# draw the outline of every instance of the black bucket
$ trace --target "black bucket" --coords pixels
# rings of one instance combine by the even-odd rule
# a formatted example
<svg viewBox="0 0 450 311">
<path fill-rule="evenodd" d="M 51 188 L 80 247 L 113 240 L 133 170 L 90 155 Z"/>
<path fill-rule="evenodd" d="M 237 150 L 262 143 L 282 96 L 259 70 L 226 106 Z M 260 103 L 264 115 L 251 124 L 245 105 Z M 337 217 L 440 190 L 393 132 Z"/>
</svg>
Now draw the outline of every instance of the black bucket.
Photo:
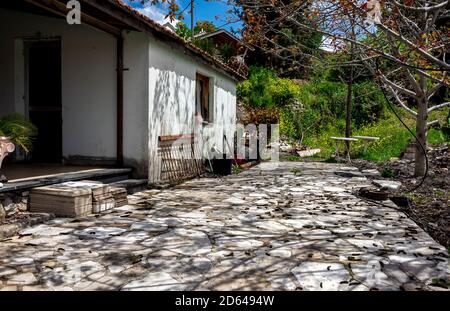
<svg viewBox="0 0 450 311">
<path fill-rule="evenodd" d="M 213 159 L 212 162 L 213 174 L 224 176 L 232 174 L 232 166 L 233 160 L 231 159 L 227 159 L 226 160 L 225 155 L 223 159 Z"/>
<path fill-rule="evenodd" d="M 392 196 L 394 197 L 390 197 L 390 200 L 396 204 L 398 206 L 402 208 L 409 208 L 410 206 L 410 201 L 407 197 L 403 196 Z"/>
</svg>

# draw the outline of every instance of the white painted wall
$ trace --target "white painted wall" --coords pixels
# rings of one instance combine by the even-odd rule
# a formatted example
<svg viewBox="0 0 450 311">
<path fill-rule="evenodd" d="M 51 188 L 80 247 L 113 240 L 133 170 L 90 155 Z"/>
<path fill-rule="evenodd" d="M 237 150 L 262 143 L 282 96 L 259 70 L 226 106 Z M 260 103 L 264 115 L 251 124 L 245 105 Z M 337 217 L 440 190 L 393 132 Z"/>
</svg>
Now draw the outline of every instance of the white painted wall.
<svg viewBox="0 0 450 311">
<path fill-rule="evenodd" d="M 236 121 L 236 84 L 232 79 L 206 65 L 205 65 L 159 41 L 151 40 L 149 44 L 149 137 L 148 145 L 149 151 L 149 176 L 150 182 L 157 182 L 160 177 L 160 159 L 157 154 L 158 137 L 164 135 L 193 134 L 194 126 L 195 102 L 195 81 L 197 72 L 210 77 L 214 87 L 210 91 L 213 98 L 213 123 L 204 129 L 204 138 L 208 137 L 210 146 L 216 145 L 218 148 L 222 148 L 223 136 L 223 130 L 225 130 L 232 143 L 234 135 L 234 125 Z"/>
<path fill-rule="evenodd" d="M 110 158 L 116 158 L 116 55 L 115 40 L 112 36 L 83 25 L 68 26 L 63 20 L 4 10 L 0 10 L 0 115 L 16 111 L 24 112 L 24 104 L 22 97 L 24 86 L 22 46 L 22 38 L 26 36 L 35 36 L 38 31 L 44 36 L 60 36 L 62 41 L 63 151 L 64 156 L 79 156 Z M 213 124 L 204 128 L 204 136 L 210 138 L 210 144 L 221 148 L 224 128 L 229 138 L 233 140 L 236 111 L 236 84 L 231 78 L 165 44 L 138 32 L 124 33 L 124 65 L 128 70 L 124 72 L 124 164 L 136 167 L 139 176 L 149 175 L 151 182 L 159 179 L 159 158 L 157 154 L 158 137 L 162 135 L 171 135 L 192 133 L 194 124 L 195 100 L 195 78 L 197 72 L 210 77 L 214 87 L 210 90 L 213 97 Z"/>
<path fill-rule="evenodd" d="M 127 70 L 124 73 L 124 112 L 123 117 L 124 127 L 124 131 L 123 135 L 124 139 L 124 164 L 135 168 L 138 177 L 147 177 L 148 171 L 148 139 L 149 135 L 148 128 L 149 93 L 148 89 L 149 81 L 148 71 L 149 65 L 149 55 L 148 51 L 149 37 L 142 33 L 136 32 L 124 33 L 124 66 Z"/>
<path fill-rule="evenodd" d="M 24 102 L 22 98 L 24 90 L 24 59 L 22 53 L 22 43 L 24 37 L 35 37 L 39 32 L 43 37 L 57 36 L 61 37 L 62 51 L 62 100 L 63 132 L 63 153 L 64 157 L 77 156 L 108 158 L 114 159 L 116 155 L 116 42 L 113 37 L 90 27 L 83 25 L 68 25 L 65 20 L 0 9 L 0 116 L 14 111 L 24 113 Z"/>
</svg>

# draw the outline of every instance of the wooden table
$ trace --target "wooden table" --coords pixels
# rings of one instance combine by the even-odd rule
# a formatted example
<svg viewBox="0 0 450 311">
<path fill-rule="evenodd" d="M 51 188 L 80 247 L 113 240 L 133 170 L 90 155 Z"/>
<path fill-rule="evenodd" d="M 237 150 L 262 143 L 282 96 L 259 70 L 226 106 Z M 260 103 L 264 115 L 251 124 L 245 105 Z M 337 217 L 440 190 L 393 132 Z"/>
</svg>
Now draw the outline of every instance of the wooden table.
<svg viewBox="0 0 450 311">
<path fill-rule="evenodd" d="M 329 137 L 332 139 L 336 141 L 336 157 L 339 157 L 339 144 L 342 142 L 354 142 L 359 140 L 357 138 L 341 137 Z M 347 154 L 347 159 L 350 160 L 350 156 L 351 155 Z"/>
<path fill-rule="evenodd" d="M 368 142 L 379 140 L 379 137 L 363 136 L 354 136 L 354 138 L 363 140 L 364 144 L 364 153 L 366 153 L 368 145 Z"/>
</svg>

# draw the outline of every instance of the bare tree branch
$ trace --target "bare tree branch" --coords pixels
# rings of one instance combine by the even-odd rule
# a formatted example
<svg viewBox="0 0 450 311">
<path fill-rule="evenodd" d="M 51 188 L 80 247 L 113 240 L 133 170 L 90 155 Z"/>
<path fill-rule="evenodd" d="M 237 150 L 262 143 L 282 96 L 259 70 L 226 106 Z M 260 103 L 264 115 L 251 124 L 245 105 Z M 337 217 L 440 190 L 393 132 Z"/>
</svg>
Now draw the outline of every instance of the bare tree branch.
<svg viewBox="0 0 450 311">
<path fill-rule="evenodd" d="M 418 99 L 418 98 L 417 94 L 395 83 L 388 79 L 385 75 L 381 74 L 381 79 L 387 84 L 394 89 L 408 96 Z"/>
<path fill-rule="evenodd" d="M 439 121 L 438 120 L 434 120 L 427 123 L 427 128 L 429 128 L 437 124 L 439 124 Z"/>
<path fill-rule="evenodd" d="M 443 107 L 450 106 L 450 102 L 444 102 L 444 103 L 436 105 L 432 107 L 428 108 L 427 112 L 430 113 L 432 111 L 443 108 Z"/>
<path fill-rule="evenodd" d="M 393 96 L 399 105 L 405 110 L 412 115 L 412 116 L 417 117 L 417 112 L 416 112 L 410 108 L 403 102 L 395 91 L 392 87 L 388 86 L 388 90 L 390 90 L 390 92 Z"/>
</svg>

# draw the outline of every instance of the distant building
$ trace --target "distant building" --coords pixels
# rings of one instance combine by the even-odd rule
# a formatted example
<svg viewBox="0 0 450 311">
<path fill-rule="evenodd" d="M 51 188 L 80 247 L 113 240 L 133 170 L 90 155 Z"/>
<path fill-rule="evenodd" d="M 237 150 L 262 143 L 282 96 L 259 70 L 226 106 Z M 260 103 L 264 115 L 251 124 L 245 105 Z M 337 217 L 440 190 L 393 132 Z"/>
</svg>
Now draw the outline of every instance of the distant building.
<svg viewBox="0 0 450 311">
<path fill-rule="evenodd" d="M 171 31 L 175 33 L 176 33 L 176 28 L 172 23 L 168 22 L 167 22 L 162 25 L 162 26 Z"/>
<path fill-rule="evenodd" d="M 232 51 L 231 56 L 224 60 L 227 64 L 235 69 L 242 74 L 246 75 L 248 69 L 245 62 L 246 57 L 248 50 L 253 50 L 253 48 L 242 40 L 237 37 L 230 32 L 224 29 L 220 29 L 213 32 L 204 32 L 196 35 L 195 38 L 198 39 L 207 39 L 211 40 L 214 44 L 216 49 L 220 51 L 221 47 L 225 45 L 232 47 Z"/>
</svg>

